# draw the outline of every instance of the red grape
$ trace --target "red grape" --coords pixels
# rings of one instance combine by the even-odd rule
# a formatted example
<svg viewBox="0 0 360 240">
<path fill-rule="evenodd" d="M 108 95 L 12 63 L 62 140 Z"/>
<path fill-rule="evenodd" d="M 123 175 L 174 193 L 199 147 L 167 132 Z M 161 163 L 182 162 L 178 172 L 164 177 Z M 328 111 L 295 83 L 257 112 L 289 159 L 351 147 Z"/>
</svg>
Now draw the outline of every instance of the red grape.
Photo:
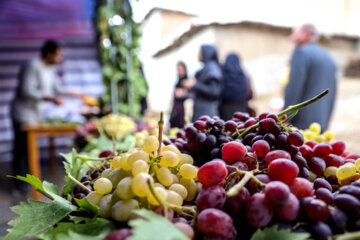
<svg viewBox="0 0 360 240">
<path fill-rule="evenodd" d="M 275 126 L 276 125 L 276 121 L 274 119 L 270 118 L 267 118 L 263 119 L 259 121 L 259 125 L 260 129 L 266 130 L 271 128 Z"/>
<path fill-rule="evenodd" d="M 302 157 L 301 154 L 297 154 L 293 156 L 292 159 L 298 166 L 301 170 L 302 168 L 307 166 L 307 162 L 306 162 L 305 158 Z"/>
<path fill-rule="evenodd" d="M 255 124 L 256 124 L 256 120 L 253 118 L 248 119 L 245 123 L 245 128 L 247 128 Z"/>
<path fill-rule="evenodd" d="M 330 212 L 328 206 L 324 201 L 317 199 L 311 199 L 311 200 L 306 202 L 305 205 L 305 209 L 307 216 L 313 220 L 318 221 L 326 221 L 330 216 Z"/>
<path fill-rule="evenodd" d="M 316 198 L 322 200 L 328 204 L 332 204 L 333 202 L 333 196 L 331 192 L 326 188 L 318 188 L 317 190 L 316 188 L 315 194 Z"/>
<path fill-rule="evenodd" d="M 157 206 L 152 210 L 159 215 L 164 216 L 164 210 L 162 206 Z M 167 217 L 169 221 L 172 221 L 174 218 L 174 210 L 173 210 L 170 208 L 168 208 L 168 217 Z"/>
<path fill-rule="evenodd" d="M 319 221 L 317 221 L 310 225 L 310 231 L 312 234 L 312 238 L 311 239 L 323 240 L 327 240 L 328 239 L 332 236 L 332 232 L 329 226 L 323 222 Z"/>
<path fill-rule="evenodd" d="M 198 169 L 198 178 L 201 184 L 205 187 L 216 185 L 223 181 L 226 178 L 228 171 L 224 162 L 216 159 L 206 163 Z"/>
<path fill-rule="evenodd" d="M 224 126 L 226 130 L 232 133 L 232 132 L 236 132 L 235 131 L 237 127 L 237 126 L 236 122 L 235 122 L 231 120 L 228 121 L 224 123 L 226 124 Z"/>
<path fill-rule="evenodd" d="M 248 152 L 244 159 L 241 160 L 241 162 L 243 162 L 247 164 L 249 170 L 251 170 L 255 169 L 257 165 L 257 161 L 255 159 L 255 154 L 250 152 Z"/>
<path fill-rule="evenodd" d="M 303 145 L 299 147 L 299 150 L 304 158 L 306 159 L 310 159 L 312 158 L 314 154 L 313 155 L 313 150 L 310 146 L 306 145 Z"/>
<path fill-rule="evenodd" d="M 276 207 L 276 212 L 280 219 L 287 222 L 291 222 L 295 220 L 298 217 L 300 209 L 300 205 L 299 201 L 294 194 L 290 193 L 289 198 L 287 202 L 284 206 L 280 206 Z"/>
<path fill-rule="evenodd" d="M 332 187 L 330 183 L 326 180 L 322 178 L 317 178 L 317 180 L 316 178 L 314 182 L 313 186 L 314 184 L 314 189 L 322 188 L 326 188 L 327 189 L 331 192 L 332 191 Z"/>
<path fill-rule="evenodd" d="M 259 116 L 259 120 L 262 120 L 266 118 L 266 117 L 269 113 L 268 112 L 264 112 L 265 113 L 261 113 Z"/>
<path fill-rule="evenodd" d="M 99 155 L 98 157 L 100 158 L 104 158 L 114 155 L 114 154 L 113 150 L 104 150 L 106 151 L 102 151 Z"/>
<path fill-rule="evenodd" d="M 203 210 L 197 217 L 197 225 L 200 231 L 204 234 L 211 237 L 224 237 L 231 233 L 233 226 L 233 221 L 231 217 L 229 215 L 222 211 L 217 209 L 211 208 L 210 208 Z"/>
<path fill-rule="evenodd" d="M 272 181 L 266 185 L 264 192 L 267 199 L 271 201 L 274 204 L 278 206 L 284 206 L 287 202 L 289 198 L 290 191 L 288 186 L 282 182 L 278 181 Z"/>
<path fill-rule="evenodd" d="M 339 189 L 339 193 L 349 194 L 355 197 L 360 201 L 360 188 L 357 187 L 353 185 L 349 185 L 347 186 L 343 186 Z"/>
<path fill-rule="evenodd" d="M 201 211 L 208 208 L 216 208 L 220 209 L 224 204 L 226 200 L 226 193 L 223 187 L 216 185 L 218 186 L 213 186 L 205 188 L 200 192 L 196 200 L 196 204 L 200 211 Z"/>
<path fill-rule="evenodd" d="M 318 157 L 312 157 L 309 162 L 309 166 L 312 172 L 313 171 L 315 174 L 320 175 L 324 171 L 326 167 L 326 163 L 325 162 L 322 158 Z"/>
<path fill-rule="evenodd" d="M 248 223 L 253 227 L 257 228 L 261 228 L 267 226 L 271 220 L 273 213 L 273 207 L 272 203 L 268 200 L 267 199 L 264 194 L 260 193 L 255 193 L 255 194 L 251 196 L 248 202 L 246 209 L 246 215 Z"/>
<path fill-rule="evenodd" d="M 352 153 L 346 156 L 347 159 L 351 159 L 356 160 L 360 158 L 360 154 L 356 154 Z"/>
<path fill-rule="evenodd" d="M 304 144 L 312 148 L 314 148 L 317 144 L 318 146 L 318 142 L 317 142 L 313 140 L 310 140 L 308 141 Z"/>
<path fill-rule="evenodd" d="M 298 167 L 293 161 L 286 159 L 279 159 L 272 161 L 268 166 L 268 173 L 271 179 L 273 180 L 277 180 L 281 181 L 285 183 L 289 183 L 298 176 L 299 172 L 299 168 Z"/>
<path fill-rule="evenodd" d="M 193 125 L 197 130 L 202 131 L 206 129 L 206 122 L 201 120 L 198 120 L 194 122 Z"/>
<path fill-rule="evenodd" d="M 298 131 L 294 131 L 289 134 L 288 139 L 289 143 L 295 146 L 296 146 L 300 147 L 299 146 L 303 145 L 304 141 L 304 138 L 302 134 Z"/>
<path fill-rule="evenodd" d="M 252 146 L 252 151 L 259 157 L 263 157 L 270 151 L 270 147 L 268 143 L 264 140 L 257 140 Z"/>
<path fill-rule="evenodd" d="M 247 152 L 247 150 L 245 146 L 241 143 L 234 141 L 226 143 L 222 149 L 222 154 L 224 159 L 227 163 L 232 164 L 238 161 L 241 161 L 244 157 Z"/>
<path fill-rule="evenodd" d="M 271 181 L 270 177 L 266 174 L 258 174 L 254 176 L 263 183 L 267 184 L 267 183 L 271 182 Z M 252 193 L 258 192 L 260 190 L 262 189 L 258 189 L 258 186 L 256 182 L 252 180 L 250 180 L 249 183 L 249 191 Z"/>
<path fill-rule="evenodd" d="M 208 115 L 203 115 L 198 119 L 204 121 L 205 121 L 205 122 L 211 119 Z"/>
<path fill-rule="evenodd" d="M 227 198 L 225 204 L 225 208 L 229 214 L 233 215 L 235 216 L 240 214 L 245 207 L 247 202 L 250 197 L 250 194 L 246 187 L 242 187 L 236 196 L 230 197 Z"/>
<path fill-rule="evenodd" d="M 326 165 L 328 166 L 332 166 L 339 167 L 343 165 L 344 163 L 344 159 L 340 156 L 333 154 L 329 154 L 326 158 L 325 156 Z"/>
<path fill-rule="evenodd" d="M 313 148 L 315 156 L 324 157 L 330 154 L 333 150 L 330 144 L 326 143 L 320 143 L 318 144 Z"/>
<path fill-rule="evenodd" d="M 333 154 L 340 155 L 344 153 L 346 147 L 344 142 L 340 141 L 336 141 L 331 143 L 330 143 L 332 147 L 333 151 L 332 152 Z"/>
<path fill-rule="evenodd" d="M 130 235 L 131 237 L 132 233 L 130 229 L 126 228 L 123 229 L 119 230 L 117 230 L 115 231 L 106 236 L 103 240 L 126 240 Z"/>
<path fill-rule="evenodd" d="M 349 194 L 343 193 L 342 194 L 338 194 L 338 195 L 334 197 L 334 204 L 340 209 L 346 213 L 353 214 L 358 214 L 360 211 L 360 201 L 355 197 Z"/>
<path fill-rule="evenodd" d="M 189 126 L 185 128 L 185 134 L 187 139 L 192 139 L 196 137 L 197 133 L 197 131 L 195 127 L 193 126 Z"/>
<path fill-rule="evenodd" d="M 289 153 L 283 150 L 273 150 L 266 154 L 264 158 L 266 165 L 269 165 L 271 161 L 281 158 L 286 159 L 291 159 L 291 157 Z"/>
<path fill-rule="evenodd" d="M 271 118 L 277 122 L 278 120 L 278 116 L 276 114 L 270 113 L 265 117 L 267 118 Z"/>
<path fill-rule="evenodd" d="M 289 184 L 290 190 L 299 200 L 305 197 L 313 196 L 314 192 L 313 184 L 308 180 L 303 178 L 296 178 Z"/>
</svg>

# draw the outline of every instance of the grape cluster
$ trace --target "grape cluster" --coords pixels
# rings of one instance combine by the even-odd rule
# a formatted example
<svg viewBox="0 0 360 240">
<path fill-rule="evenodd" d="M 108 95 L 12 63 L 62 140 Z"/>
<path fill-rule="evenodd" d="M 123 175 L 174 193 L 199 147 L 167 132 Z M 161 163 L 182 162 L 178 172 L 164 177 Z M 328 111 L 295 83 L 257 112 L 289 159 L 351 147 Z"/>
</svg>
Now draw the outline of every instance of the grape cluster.
<svg viewBox="0 0 360 240">
<path fill-rule="evenodd" d="M 140 208 L 149 208 L 159 212 L 156 207 L 161 207 L 164 203 L 167 207 L 178 209 L 183 205 L 184 201 L 189 202 L 193 200 L 197 193 L 197 188 L 196 181 L 198 168 L 193 165 L 193 160 L 191 156 L 181 153 L 174 145 L 163 146 L 158 155 L 159 141 L 155 136 L 147 136 L 141 149 L 133 149 L 127 152 L 111 158 L 109 167 L 103 167 L 99 170 L 91 170 L 88 175 L 84 176 L 81 180 L 82 186 L 78 185 L 74 186 L 74 198 L 80 199 L 85 197 L 93 204 L 99 206 L 99 216 L 106 218 L 110 218 L 119 222 L 125 222 L 129 220 L 132 215 L 133 210 Z M 191 235 L 190 225 L 175 222 L 185 233 Z M 99 157 L 106 157 L 113 156 L 114 152 L 109 150 L 101 153 Z M 169 216 L 174 215 L 173 211 Z M 175 221 L 179 220 L 174 217 Z"/>
</svg>

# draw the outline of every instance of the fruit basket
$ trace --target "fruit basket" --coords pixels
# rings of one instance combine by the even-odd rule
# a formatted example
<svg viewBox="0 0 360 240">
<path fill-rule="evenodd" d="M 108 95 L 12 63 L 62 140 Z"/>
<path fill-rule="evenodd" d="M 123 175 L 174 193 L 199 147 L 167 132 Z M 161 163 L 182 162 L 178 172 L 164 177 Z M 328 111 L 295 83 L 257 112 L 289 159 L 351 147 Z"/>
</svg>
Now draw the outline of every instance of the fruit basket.
<svg viewBox="0 0 360 240">
<path fill-rule="evenodd" d="M 66 182 L 61 191 L 53 184 L 36 178 L 30 175 L 15 177 L 31 184 L 49 200 L 37 201 L 31 199 L 11 208 L 18 216 L 8 224 L 12 227 L 4 240 L 18 239 L 33 236 L 43 239 L 92 239 L 165 240 L 192 239 L 207 240 L 222 239 L 226 240 L 239 239 L 264 240 L 271 239 L 360 239 L 360 155 L 347 152 L 344 141 L 333 141 L 333 134 L 311 140 L 304 138 L 303 133 L 287 123 L 300 109 L 316 101 L 325 95 L 326 91 L 312 99 L 289 108 L 278 114 L 264 113 L 255 118 L 239 112 L 234 113 L 233 119 L 225 122 L 217 117 L 204 116 L 176 134 L 173 138 L 163 139 L 163 122 L 162 114 L 159 123 L 158 136 L 146 135 L 141 143 L 122 152 L 117 149 L 100 153 L 99 157 L 74 151 L 63 155 L 66 174 Z M 320 136 L 316 123 L 308 129 Z"/>
</svg>

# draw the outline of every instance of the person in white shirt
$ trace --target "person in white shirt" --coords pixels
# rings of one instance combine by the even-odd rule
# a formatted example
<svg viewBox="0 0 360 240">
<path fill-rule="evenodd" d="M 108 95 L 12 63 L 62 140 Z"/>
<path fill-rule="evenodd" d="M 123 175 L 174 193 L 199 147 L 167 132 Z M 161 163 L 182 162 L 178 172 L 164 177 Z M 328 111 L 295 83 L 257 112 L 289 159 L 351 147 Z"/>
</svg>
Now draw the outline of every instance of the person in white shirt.
<svg viewBox="0 0 360 240">
<path fill-rule="evenodd" d="M 13 163 L 13 167 L 14 175 L 22 175 L 26 174 L 27 168 L 27 158 L 26 133 L 20 129 L 23 124 L 36 124 L 41 120 L 42 112 L 47 110 L 46 106 L 50 103 L 60 105 L 64 103 L 62 96 L 83 97 L 85 94 L 64 91 L 59 78 L 56 72 L 55 65 L 61 63 L 63 50 L 58 42 L 51 40 L 47 40 L 41 48 L 41 57 L 33 60 L 24 66 L 21 70 L 19 76 L 19 82 L 11 110 L 14 132 Z M 17 186 L 22 187 L 17 184 Z"/>
</svg>

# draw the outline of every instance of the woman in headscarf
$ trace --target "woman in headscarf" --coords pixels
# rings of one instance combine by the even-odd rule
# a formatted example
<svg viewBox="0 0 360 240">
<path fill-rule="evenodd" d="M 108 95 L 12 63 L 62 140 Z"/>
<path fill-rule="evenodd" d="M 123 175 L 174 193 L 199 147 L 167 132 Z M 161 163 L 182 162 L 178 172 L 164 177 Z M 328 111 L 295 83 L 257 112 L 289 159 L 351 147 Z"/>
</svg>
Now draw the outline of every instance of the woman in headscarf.
<svg viewBox="0 0 360 240">
<path fill-rule="evenodd" d="M 236 54 L 232 53 L 227 56 L 224 66 L 223 64 L 223 85 L 221 98 L 221 102 L 220 115 L 222 119 L 227 120 L 232 119 L 233 113 L 237 111 L 244 112 L 248 112 L 248 106 L 249 92 L 248 87 L 247 78 L 240 64 L 239 58 Z"/>
<path fill-rule="evenodd" d="M 188 78 L 187 75 L 187 71 L 185 63 L 181 61 L 180 60 L 177 64 L 178 81 L 176 84 L 174 93 L 174 97 L 173 106 L 170 117 L 170 124 L 171 128 L 177 127 L 178 128 L 183 128 L 185 124 L 185 118 L 184 120 L 185 115 L 184 102 L 188 97 L 188 90 L 183 86 L 183 82 Z"/>
<path fill-rule="evenodd" d="M 222 74 L 220 64 L 219 66 L 217 51 L 215 47 L 211 45 L 202 45 L 199 55 L 199 60 L 204 63 L 204 67 L 199 71 L 195 75 L 195 79 L 191 78 L 184 82 L 184 86 L 191 90 L 194 96 L 193 119 L 192 117 L 193 122 L 203 115 L 207 115 L 211 117 L 218 115 L 218 106 L 221 89 Z"/>
</svg>

